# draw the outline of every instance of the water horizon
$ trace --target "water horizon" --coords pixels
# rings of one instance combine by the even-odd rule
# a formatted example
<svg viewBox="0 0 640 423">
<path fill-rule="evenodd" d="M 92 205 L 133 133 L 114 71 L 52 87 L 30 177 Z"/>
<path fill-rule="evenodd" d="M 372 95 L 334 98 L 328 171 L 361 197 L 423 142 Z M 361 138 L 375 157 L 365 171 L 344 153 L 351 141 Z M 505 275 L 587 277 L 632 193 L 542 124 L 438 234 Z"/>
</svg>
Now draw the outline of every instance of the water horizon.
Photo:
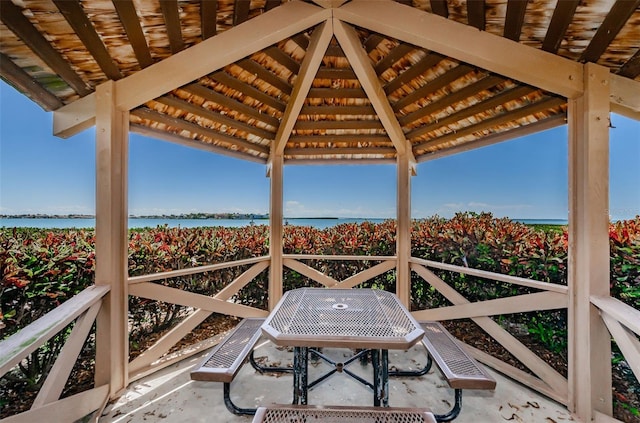
<svg viewBox="0 0 640 423">
<path fill-rule="evenodd" d="M 128 229 L 156 228 L 160 226 L 188 228 L 201 227 L 243 227 L 253 225 L 269 225 L 269 219 L 191 219 L 169 218 L 133 218 L 129 217 L 128 222 Z M 0 228 L 30 228 L 53 229 L 93 229 L 95 225 L 95 218 L 0 218 Z M 346 223 L 361 223 L 365 222 L 380 223 L 389 220 L 396 220 L 389 218 L 331 218 L 316 217 L 312 218 L 285 218 L 283 224 L 297 226 L 308 226 L 320 229 L 331 227 Z M 569 220 L 563 219 L 510 219 L 513 221 L 528 224 L 567 225 Z M 426 218 L 416 218 L 412 220 L 418 220 Z"/>
</svg>

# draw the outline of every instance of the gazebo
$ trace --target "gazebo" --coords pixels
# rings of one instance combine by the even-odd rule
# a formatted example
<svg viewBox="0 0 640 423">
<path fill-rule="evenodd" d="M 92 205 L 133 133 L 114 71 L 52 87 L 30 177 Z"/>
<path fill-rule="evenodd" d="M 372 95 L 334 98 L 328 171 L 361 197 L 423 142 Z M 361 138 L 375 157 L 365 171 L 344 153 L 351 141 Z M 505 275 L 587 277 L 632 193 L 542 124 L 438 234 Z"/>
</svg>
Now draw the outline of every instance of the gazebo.
<svg viewBox="0 0 640 423">
<path fill-rule="evenodd" d="M 325 286 L 350 288 L 393 268 L 397 274 L 397 295 L 406 306 L 410 303 L 411 272 L 417 273 L 454 304 L 446 309 L 446 319 L 471 318 L 526 366 L 530 375 L 475 349 L 476 358 L 562 404 L 581 421 L 612 422 L 610 338 L 614 337 L 635 375 L 640 379 L 640 312 L 609 296 L 608 183 L 609 114 L 613 112 L 640 120 L 640 0 L 111 0 L 3 0 L 0 4 L 0 76 L 54 115 L 53 133 L 65 138 L 96 125 L 96 284 L 4 344 L 8 353 L 0 362 L 2 375 L 69 322 L 76 321 L 73 333 L 31 410 L 14 418 L 29 421 L 54 412 L 72 421 L 98 409 L 134 380 L 172 362 L 160 359 L 175 343 L 213 312 L 244 317 L 264 317 L 269 312 L 226 301 L 262 271 L 269 268 L 269 307 L 273 307 L 283 294 L 282 276 L 285 265 Z M 569 126 L 569 277 L 567 287 L 411 258 L 410 209 L 411 179 L 421 163 L 560 126 Z M 268 256 L 130 278 L 127 271 L 127 169 L 129 132 L 264 164 L 270 181 L 270 250 Z M 381 263 L 345 281 L 337 281 L 300 262 L 315 257 L 283 255 L 283 166 L 296 163 L 394 163 L 397 167 L 397 227 L 395 256 L 371 257 Z M 491 315 L 549 309 L 568 309 L 569 369 L 566 379 L 492 320 Z M 188 305 L 195 311 L 137 359 L 128 361 L 127 299 L 130 295 Z M 441 268 L 538 289 L 537 293 L 471 304 L 428 269 Z M 243 265 L 252 266 L 212 299 L 154 284 L 155 280 Z M 61 401 L 60 396 L 73 362 L 94 322 L 97 326 L 96 387 Z M 415 317 L 438 320 L 438 310 L 413 310 Z M 362 260 L 359 256 L 328 257 L 332 260 Z"/>
</svg>

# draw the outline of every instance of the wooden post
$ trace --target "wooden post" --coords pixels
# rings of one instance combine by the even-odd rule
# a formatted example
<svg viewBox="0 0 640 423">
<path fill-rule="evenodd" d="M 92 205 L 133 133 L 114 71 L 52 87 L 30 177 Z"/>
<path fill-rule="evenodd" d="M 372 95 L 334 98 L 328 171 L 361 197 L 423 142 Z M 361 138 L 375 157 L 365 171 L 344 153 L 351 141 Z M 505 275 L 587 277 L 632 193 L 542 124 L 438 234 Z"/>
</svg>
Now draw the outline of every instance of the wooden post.
<svg viewBox="0 0 640 423">
<path fill-rule="evenodd" d="M 410 269 L 410 265 L 409 260 L 411 256 L 411 236 L 410 232 L 411 222 L 411 172 L 409 160 L 409 156 L 405 154 L 399 154 L 397 160 L 397 217 L 396 240 L 396 254 L 397 258 L 396 277 L 396 293 L 403 304 L 408 308 L 410 307 L 411 290 Z"/>
<path fill-rule="evenodd" d="M 610 336 L 596 308 L 590 301 L 591 295 L 608 296 L 610 279 L 609 262 L 608 215 L 609 163 L 609 69 L 588 62 L 584 67 L 584 96 L 569 101 L 569 236 L 568 283 L 570 299 L 568 311 L 569 353 L 569 409 L 583 421 L 591 421 L 595 410 L 608 415 L 612 415 L 611 382 L 611 359 Z"/>
<path fill-rule="evenodd" d="M 283 155 L 273 155 L 271 163 L 270 176 L 271 180 L 270 187 L 270 237 L 269 250 L 271 261 L 270 261 L 269 284 L 269 309 L 272 310 L 283 295 L 283 251 L 282 247 L 283 231 Z"/>
<path fill-rule="evenodd" d="M 96 367 L 95 381 L 96 387 L 108 383 L 110 387 L 109 396 L 114 397 L 128 385 L 128 327 L 127 248 L 128 244 L 127 199 L 128 132 L 129 124 L 129 111 L 117 110 L 115 84 L 112 80 L 97 87 L 96 92 L 96 258 L 95 285 L 110 285 L 110 292 L 105 298 L 96 323 Z"/>
</svg>

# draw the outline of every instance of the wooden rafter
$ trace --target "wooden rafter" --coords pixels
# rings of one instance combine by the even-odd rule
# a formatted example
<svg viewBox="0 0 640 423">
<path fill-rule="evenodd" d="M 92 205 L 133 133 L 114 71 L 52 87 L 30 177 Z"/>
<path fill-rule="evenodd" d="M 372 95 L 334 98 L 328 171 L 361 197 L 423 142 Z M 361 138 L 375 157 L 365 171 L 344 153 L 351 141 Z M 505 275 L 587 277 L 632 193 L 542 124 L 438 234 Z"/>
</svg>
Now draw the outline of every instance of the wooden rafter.
<svg viewBox="0 0 640 423">
<path fill-rule="evenodd" d="M 55 110 L 63 106 L 63 103 L 54 95 L 47 90 L 21 68 L 14 63 L 8 56 L 0 53 L 0 76 L 8 83 L 21 91 L 28 93 L 31 99 L 40 105 L 47 111 Z"/>
<path fill-rule="evenodd" d="M 434 79 L 392 104 L 392 106 L 395 111 L 399 111 L 405 107 L 416 102 L 421 99 L 426 97 L 453 82 L 459 78 L 473 71 L 472 67 L 464 65 L 460 65 L 440 76 Z"/>
<path fill-rule="evenodd" d="M 377 76 L 379 76 L 383 73 L 399 60 L 415 49 L 414 47 L 408 44 L 400 43 L 394 48 L 383 58 L 376 64 L 374 68 Z"/>
<path fill-rule="evenodd" d="M 234 26 L 238 25 L 248 20 L 249 16 L 250 6 L 250 0 L 235 0 L 234 4 L 233 23 Z"/>
<path fill-rule="evenodd" d="M 224 95 L 216 91 L 195 83 L 181 88 L 188 92 L 218 104 L 231 110 L 234 110 L 247 116 L 275 127 L 279 126 L 279 120 L 276 118 L 260 112 L 261 111 L 246 104 Z"/>
<path fill-rule="evenodd" d="M 366 155 L 396 155 L 396 150 L 392 147 L 351 147 L 353 148 L 345 147 L 320 147 L 316 148 L 288 148 L 284 150 L 284 154 L 288 156 L 304 156 L 327 155 L 357 155 L 361 154 Z"/>
<path fill-rule="evenodd" d="M 515 41 L 519 41 L 521 33 L 527 6 L 529 0 L 508 0 L 505 22 L 503 35 L 504 37 Z"/>
<path fill-rule="evenodd" d="M 92 92 L 87 85 L 71 67 L 65 58 L 56 50 L 51 45 L 26 17 L 22 13 L 21 9 L 13 4 L 11 1 L 0 1 L 0 18 L 5 25 L 15 34 L 56 73 L 71 87 L 81 96 L 85 96 Z"/>
<path fill-rule="evenodd" d="M 387 94 L 390 94 L 424 73 L 445 58 L 443 56 L 436 53 L 430 53 L 423 57 L 420 61 L 403 72 L 384 86 L 384 89 Z"/>
<path fill-rule="evenodd" d="M 302 115 L 375 115 L 375 110 L 372 105 L 360 106 L 312 106 L 304 105 L 299 113 Z"/>
<path fill-rule="evenodd" d="M 266 139 L 273 139 L 275 133 L 243 122 L 226 116 L 214 111 L 198 106 L 194 104 L 178 98 L 170 96 L 164 96 L 155 100 L 166 105 L 203 118 L 226 126 L 230 128 L 237 129 L 253 134 Z"/>
<path fill-rule="evenodd" d="M 268 11 L 280 5 L 282 1 L 283 0 L 266 0 L 264 10 L 267 11 Z"/>
<path fill-rule="evenodd" d="M 484 32 L 486 26 L 485 7 L 485 0 L 473 0 L 466 2 L 467 6 L 467 17 L 469 25 L 470 25 Z"/>
<path fill-rule="evenodd" d="M 333 25 L 334 29 L 334 33 L 337 39 L 350 62 L 361 84 L 387 133 L 391 139 L 399 155 L 408 155 L 410 163 L 415 163 L 415 159 L 400 125 L 386 96 L 372 64 L 355 30 L 351 27 L 339 20 L 334 18 Z"/>
<path fill-rule="evenodd" d="M 442 110 L 460 101 L 464 100 L 477 94 L 482 91 L 504 82 L 503 78 L 496 76 L 488 76 L 451 94 L 422 107 L 415 111 L 399 119 L 401 124 L 404 125 L 414 122 L 423 118 L 428 115 L 437 111 Z"/>
<path fill-rule="evenodd" d="M 78 0 L 52 0 L 56 6 L 96 61 L 96 62 L 108 78 L 112 80 L 122 79 L 122 75 L 92 23 L 87 16 Z"/>
<path fill-rule="evenodd" d="M 450 124 L 455 123 L 479 113 L 487 111 L 524 96 L 537 90 L 534 88 L 525 86 L 523 87 L 517 87 L 503 92 L 482 102 L 477 103 L 470 107 L 461 110 L 455 113 L 450 114 L 445 118 L 424 126 L 420 127 L 413 131 L 407 134 L 407 138 L 411 140 L 426 134 L 434 130 Z"/>
<path fill-rule="evenodd" d="M 277 88 L 288 95 L 290 95 L 292 91 L 292 86 L 287 82 L 255 61 L 250 59 L 244 59 L 236 63 L 238 66 L 251 73 L 276 88 Z"/>
<path fill-rule="evenodd" d="M 213 73 L 210 77 L 220 83 L 245 95 L 255 99 L 266 105 L 267 105 L 283 113 L 287 105 L 285 103 L 242 81 L 235 78 L 223 71 Z"/>
<path fill-rule="evenodd" d="M 309 98 L 367 98 L 367 94 L 363 89 L 359 88 L 336 88 L 338 89 L 330 88 L 310 88 L 308 95 Z"/>
<path fill-rule="evenodd" d="M 634 55 L 619 69 L 618 75 L 629 78 L 634 79 L 640 74 L 640 49 L 638 49 Z"/>
<path fill-rule="evenodd" d="M 580 0 L 564 0 L 558 2 L 555 8 L 542 45 L 542 50 L 554 53 L 557 52 L 568 28 L 573 19 L 576 9 L 580 2 Z"/>
<path fill-rule="evenodd" d="M 311 37 L 309 45 L 304 57 L 293 88 L 291 99 L 288 103 L 284 113 L 273 144 L 270 158 L 272 161 L 274 156 L 280 156 L 284 150 L 311 86 L 320 64 L 332 37 L 331 26 L 328 22 L 324 22 L 315 29 Z"/>
<path fill-rule="evenodd" d="M 483 147 L 515 139 L 554 128 L 561 126 L 566 124 L 566 113 L 554 115 L 549 117 L 505 132 L 497 133 L 472 141 L 445 149 L 421 155 L 417 160 L 420 163 L 462 153 Z"/>
<path fill-rule="evenodd" d="M 217 17 L 218 7 L 217 0 L 201 0 L 200 9 L 202 39 L 205 40 L 216 35 L 217 33 Z"/>
<path fill-rule="evenodd" d="M 445 135 L 416 144 L 413 148 L 416 152 L 453 140 L 484 130 L 492 128 L 505 123 L 513 121 L 565 104 L 567 102 L 562 98 L 552 97 L 509 112 L 484 120 L 479 123 L 449 133 Z"/>
<path fill-rule="evenodd" d="M 342 50 L 339 45 L 330 45 L 328 48 L 325 56 L 330 57 L 345 57 L 344 53 Z"/>
<path fill-rule="evenodd" d="M 448 10 L 447 1 L 445 0 L 430 0 L 430 3 L 432 11 L 435 14 L 443 17 L 448 18 Z"/>
<path fill-rule="evenodd" d="M 375 33 L 373 33 L 365 39 L 364 44 L 365 50 L 369 53 L 374 49 L 380 44 L 384 38 L 380 35 Z"/>
<path fill-rule="evenodd" d="M 353 134 L 343 135 L 331 135 L 299 135 L 291 136 L 289 140 L 292 143 L 311 143 L 318 142 L 316 143 L 350 144 L 373 143 L 377 144 L 386 143 L 391 143 L 390 138 L 386 135 Z"/>
<path fill-rule="evenodd" d="M 640 5 L 640 0 L 617 0 L 591 40 L 589 44 L 580 57 L 580 61 L 587 62 L 597 62 L 597 61 L 620 31 L 624 25 L 635 11 Z"/>
<path fill-rule="evenodd" d="M 352 0 L 333 12 L 334 17 L 340 20 L 436 52 L 521 82 L 570 98 L 576 98 L 583 94 L 583 78 L 582 65 L 571 60 L 523 45 L 493 34 L 475 29 L 459 23 L 446 20 L 432 14 L 385 1 Z M 395 19 L 387 19 L 391 15 Z"/>
<path fill-rule="evenodd" d="M 272 46 L 265 49 L 264 52 L 266 54 L 274 60 L 286 68 L 294 74 L 298 74 L 300 68 L 300 64 L 294 60 L 294 59 L 279 48 L 275 46 Z"/>
<path fill-rule="evenodd" d="M 145 108 L 138 108 L 131 112 L 131 114 L 143 119 L 147 119 L 151 121 L 161 123 L 168 126 L 196 134 L 200 134 L 231 146 L 236 146 L 251 151 L 264 154 L 268 154 L 268 147 L 261 145 L 252 143 L 248 141 L 207 128 L 200 125 L 167 115 Z"/>
<path fill-rule="evenodd" d="M 372 129 L 383 129 L 382 123 L 378 120 L 367 120 L 360 119 L 356 120 L 337 120 L 307 121 L 298 120 L 293 129 L 300 130 L 312 130 L 316 129 L 323 130 L 331 129 L 348 130 L 358 130 L 363 129 L 367 130 Z"/>
<path fill-rule="evenodd" d="M 341 79 L 356 80 L 357 77 L 351 68 L 334 68 L 320 67 L 316 76 L 316 78 L 321 79 Z"/>
<path fill-rule="evenodd" d="M 258 156 L 241 151 L 228 149 L 228 148 L 184 137 L 177 134 L 152 128 L 139 124 L 130 124 L 130 131 L 154 139 L 165 141 L 184 146 L 240 159 L 263 164 L 266 164 L 266 159 Z"/>
<path fill-rule="evenodd" d="M 167 30 L 167 34 L 169 41 L 170 49 L 173 55 L 184 49 L 185 45 L 183 40 L 177 0 L 160 0 L 160 4 L 165 23 Z"/>
<path fill-rule="evenodd" d="M 150 66 L 153 62 L 147 42 L 141 27 L 139 18 L 132 0 L 120 0 L 112 2 L 126 33 L 137 60 L 142 68 Z"/>
</svg>

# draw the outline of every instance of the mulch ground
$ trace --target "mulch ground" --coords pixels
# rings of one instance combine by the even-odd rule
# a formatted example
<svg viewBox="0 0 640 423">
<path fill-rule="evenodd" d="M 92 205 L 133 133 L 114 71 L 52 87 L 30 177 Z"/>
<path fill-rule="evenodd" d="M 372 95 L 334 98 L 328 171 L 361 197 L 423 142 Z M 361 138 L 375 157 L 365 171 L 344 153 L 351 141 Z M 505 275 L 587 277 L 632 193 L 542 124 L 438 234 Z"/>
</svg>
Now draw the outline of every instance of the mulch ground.
<svg viewBox="0 0 640 423">
<path fill-rule="evenodd" d="M 613 382 L 613 395 L 617 400 L 614 407 L 614 417 L 626 423 L 640 423 L 640 416 L 633 414 L 632 409 L 640 410 L 640 388 L 635 380 L 624 367 L 624 363 L 617 363 L 614 373 Z M 484 351 L 526 372 L 528 370 L 506 350 L 471 321 L 445 322 L 445 325 L 452 334 L 466 343 Z M 0 386 L 0 419 L 28 410 L 37 395 L 37 391 L 30 391 L 23 385 L 8 382 L 4 378 Z M 170 350 L 174 351 L 208 338 L 216 334 L 230 329 L 238 323 L 238 319 L 219 315 L 214 315 L 208 319 Z M 69 396 L 93 387 L 93 361 L 90 351 L 81 355 L 73 370 L 64 392 L 63 396 Z M 521 335 L 516 337 L 560 373 L 566 376 L 567 372 L 567 363 L 566 358 L 554 353 L 535 343 L 528 336 Z M 163 334 L 153 334 L 140 341 L 136 350 L 130 352 L 131 359 L 138 355 L 156 341 Z"/>
</svg>

